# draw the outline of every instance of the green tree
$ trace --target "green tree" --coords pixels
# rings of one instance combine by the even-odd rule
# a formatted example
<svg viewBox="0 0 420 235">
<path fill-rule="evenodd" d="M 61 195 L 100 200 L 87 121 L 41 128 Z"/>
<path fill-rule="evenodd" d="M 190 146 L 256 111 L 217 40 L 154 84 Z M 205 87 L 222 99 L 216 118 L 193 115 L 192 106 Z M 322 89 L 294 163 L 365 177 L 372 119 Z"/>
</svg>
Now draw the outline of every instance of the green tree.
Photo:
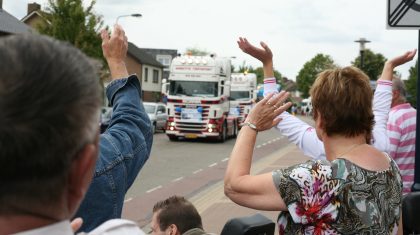
<svg viewBox="0 0 420 235">
<path fill-rule="evenodd" d="M 326 69 L 334 68 L 335 67 L 333 59 L 328 55 L 321 54 L 317 54 L 316 56 L 309 61 L 305 63 L 302 69 L 300 70 L 296 79 L 298 91 L 302 92 L 302 96 L 305 98 L 309 96 L 309 91 L 318 74 Z"/>
<path fill-rule="evenodd" d="M 205 56 L 210 54 L 211 53 L 207 51 L 196 47 L 190 47 L 186 49 L 186 53 L 190 53 L 193 56 Z"/>
<path fill-rule="evenodd" d="M 405 84 L 408 92 L 408 101 L 414 106 L 412 107 L 416 107 L 417 89 L 418 75 L 418 59 L 415 66 L 410 68 L 409 71 L 409 77 Z"/>
<path fill-rule="evenodd" d="M 362 70 L 368 75 L 371 80 L 377 80 L 379 77 L 383 69 L 385 63 L 387 59 L 381 54 L 379 53 L 375 53 L 368 49 L 364 51 L 363 69 L 361 66 L 361 61 L 360 54 L 352 63 L 352 65 Z"/>
<path fill-rule="evenodd" d="M 82 4 L 82 0 L 48 0 L 47 8 L 42 13 L 42 14 L 47 23 L 38 25 L 39 32 L 60 40 L 69 42 L 84 52 L 88 56 L 96 58 L 103 58 L 102 53 L 101 44 L 100 31 L 103 26 L 102 16 L 96 15 L 93 10 L 96 0 L 92 0 L 89 6 L 88 5 L 85 9 Z"/>
<path fill-rule="evenodd" d="M 246 66 L 244 61 L 243 64 L 239 66 L 239 68 L 237 72 L 244 73 L 242 72 L 255 73 L 257 77 L 257 84 L 262 84 L 264 79 L 264 74 L 263 67 L 258 67 L 254 69 L 252 66 Z M 282 84 L 282 77 L 281 73 L 277 70 L 274 69 L 274 75 L 278 84 Z"/>
</svg>

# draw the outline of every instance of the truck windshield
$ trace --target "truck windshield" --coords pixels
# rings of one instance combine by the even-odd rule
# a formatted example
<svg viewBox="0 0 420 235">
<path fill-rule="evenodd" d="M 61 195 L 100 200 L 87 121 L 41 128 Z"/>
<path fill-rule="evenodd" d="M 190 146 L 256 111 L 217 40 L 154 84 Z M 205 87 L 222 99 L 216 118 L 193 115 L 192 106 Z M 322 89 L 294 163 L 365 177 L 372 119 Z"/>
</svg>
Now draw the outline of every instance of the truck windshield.
<svg viewBox="0 0 420 235">
<path fill-rule="evenodd" d="M 230 94 L 230 100 L 246 100 L 250 99 L 250 92 L 248 91 L 231 91 Z"/>
<path fill-rule="evenodd" d="M 170 84 L 170 88 L 169 95 L 185 96 L 202 97 L 217 97 L 218 95 L 218 83 L 216 82 L 208 82 L 186 81 L 171 81 Z"/>
</svg>

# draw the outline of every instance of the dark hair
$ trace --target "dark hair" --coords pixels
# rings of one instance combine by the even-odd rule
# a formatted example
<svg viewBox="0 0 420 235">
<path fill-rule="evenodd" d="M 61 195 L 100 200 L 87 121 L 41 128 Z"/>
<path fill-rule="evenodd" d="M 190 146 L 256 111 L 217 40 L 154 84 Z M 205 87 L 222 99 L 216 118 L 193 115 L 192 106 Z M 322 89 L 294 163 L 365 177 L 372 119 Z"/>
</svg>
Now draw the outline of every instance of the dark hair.
<svg viewBox="0 0 420 235">
<path fill-rule="evenodd" d="M 369 144 L 374 121 L 374 117 L 372 109 L 372 99 L 373 95 L 370 85 L 368 76 L 358 69 L 354 67 L 346 67 L 327 70 L 319 74 L 312 87 L 310 93 L 312 98 L 313 112 L 314 118 L 317 119 L 319 112 L 323 121 L 323 128 L 327 135 L 331 136 L 336 134 L 351 137 L 364 133 Z"/>
<path fill-rule="evenodd" d="M 159 225 L 160 230 L 163 231 L 168 228 L 171 224 L 175 224 L 179 230 L 181 234 L 191 229 L 196 228 L 202 228 L 202 224 L 201 217 L 196 209 L 192 203 L 187 200 L 183 197 L 177 196 L 172 196 L 167 199 L 158 202 L 154 205 L 153 210 L 154 213 L 158 213 L 157 218 Z"/>
<path fill-rule="evenodd" d="M 87 57 L 71 45 L 42 36 L 29 35 L 23 36 L 8 36 L 0 40 L 0 192 L 0 213 L 15 213 L 20 208 L 26 208 L 49 205 L 56 202 L 60 198 L 67 183 L 67 176 L 71 162 L 84 145 L 95 141 L 97 135 L 101 97 L 99 81 L 94 70 Z"/>
</svg>

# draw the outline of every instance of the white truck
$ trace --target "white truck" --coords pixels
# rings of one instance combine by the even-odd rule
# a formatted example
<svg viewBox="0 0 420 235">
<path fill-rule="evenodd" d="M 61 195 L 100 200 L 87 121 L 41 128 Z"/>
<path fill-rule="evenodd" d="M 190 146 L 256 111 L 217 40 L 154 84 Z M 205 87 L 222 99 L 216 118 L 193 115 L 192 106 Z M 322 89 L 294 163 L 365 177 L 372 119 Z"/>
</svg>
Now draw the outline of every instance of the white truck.
<svg viewBox="0 0 420 235">
<path fill-rule="evenodd" d="M 244 122 L 252 107 L 253 103 L 257 96 L 257 79 L 256 74 L 252 73 L 234 73 L 231 75 L 230 98 L 229 96 L 230 106 L 230 115 L 238 117 L 238 129 L 241 125 Z"/>
<path fill-rule="evenodd" d="M 237 124 L 237 117 L 229 116 L 229 104 L 230 86 L 231 64 L 230 59 L 212 56 L 188 56 L 176 56 L 172 61 L 168 81 L 163 81 L 162 89 L 162 93 L 167 96 L 167 109 L 168 119 L 166 133 L 170 140 L 176 140 L 180 137 L 191 139 L 200 138 L 204 138 L 215 139 L 223 143 L 230 136 L 236 136 L 238 131 Z"/>
</svg>

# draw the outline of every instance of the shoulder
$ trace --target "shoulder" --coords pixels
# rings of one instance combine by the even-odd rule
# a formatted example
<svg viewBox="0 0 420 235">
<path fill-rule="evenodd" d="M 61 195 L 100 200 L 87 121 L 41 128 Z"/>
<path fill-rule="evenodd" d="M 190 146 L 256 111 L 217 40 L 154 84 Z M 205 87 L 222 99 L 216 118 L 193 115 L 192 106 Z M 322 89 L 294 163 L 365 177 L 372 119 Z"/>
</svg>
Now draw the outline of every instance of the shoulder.
<svg viewBox="0 0 420 235">
<path fill-rule="evenodd" d="M 145 235 L 145 233 L 139 228 L 137 224 L 132 221 L 121 219 L 111 219 L 113 220 L 109 220 L 102 224 L 91 232 L 87 233 L 87 235 L 100 235 L 104 234 L 111 235 L 116 234 L 114 235 L 120 234 L 141 235 Z"/>
<path fill-rule="evenodd" d="M 310 160 L 306 162 L 284 169 L 277 170 L 272 172 L 274 184 L 283 197 L 292 188 L 306 191 L 308 190 L 317 190 L 318 187 L 314 188 L 311 186 L 320 186 L 333 183 L 333 185 L 338 186 L 339 179 L 346 178 L 344 173 L 348 171 L 345 162 L 341 161 L 337 161 L 331 162 L 324 160 Z M 337 187 L 333 187 L 334 189 Z"/>
</svg>

